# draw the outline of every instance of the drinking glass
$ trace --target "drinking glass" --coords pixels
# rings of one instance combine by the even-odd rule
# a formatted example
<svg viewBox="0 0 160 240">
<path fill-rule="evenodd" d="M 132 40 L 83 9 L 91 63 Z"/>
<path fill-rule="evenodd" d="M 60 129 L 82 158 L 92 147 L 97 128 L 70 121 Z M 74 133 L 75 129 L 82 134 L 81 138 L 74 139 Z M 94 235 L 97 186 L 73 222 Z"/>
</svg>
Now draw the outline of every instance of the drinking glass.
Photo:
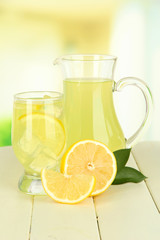
<svg viewBox="0 0 160 240">
<path fill-rule="evenodd" d="M 20 179 L 18 185 L 19 189 L 23 192 L 33 195 L 43 195 L 44 193 L 43 187 L 42 187 L 40 175 L 43 168 L 48 167 L 57 169 L 59 167 L 60 159 L 62 153 L 65 145 L 65 133 L 63 125 L 63 95 L 58 92 L 50 92 L 39 91 L 37 92 L 27 92 L 16 94 L 14 97 L 13 118 L 12 131 L 12 143 L 14 152 L 16 156 L 24 168 L 24 174 Z"/>
</svg>

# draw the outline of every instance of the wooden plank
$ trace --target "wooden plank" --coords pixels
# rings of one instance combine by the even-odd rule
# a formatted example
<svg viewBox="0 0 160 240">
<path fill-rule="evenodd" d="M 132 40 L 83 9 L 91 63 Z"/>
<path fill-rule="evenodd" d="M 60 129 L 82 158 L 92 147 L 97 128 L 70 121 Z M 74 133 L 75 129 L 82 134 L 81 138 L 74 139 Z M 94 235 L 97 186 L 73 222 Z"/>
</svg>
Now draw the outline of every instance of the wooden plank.
<svg viewBox="0 0 160 240">
<path fill-rule="evenodd" d="M 30 240 L 89 240 L 99 240 L 99 236 L 96 219 L 94 206 L 92 197 L 87 199 L 81 203 L 74 205 L 67 205 L 54 202 L 53 200 L 46 196 L 42 197 L 35 197 L 34 204 L 32 221 L 31 236 Z"/>
<path fill-rule="evenodd" d="M 139 168 L 148 178 L 146 179 L 146 183 L 154 200 L 156 205 L 160 212 L 160 142 L 142 142 L 138 144 L 133 148 L 133 154 Z"/>
<path fill-rule="evenodd" d="M 117 240 L 143 240 L 141 239 L 150 240 L 160 240 L 160 216 L 149 193 L 147 188 L 144 182 L 137 184 L 131 183 L 120 185 L 116 185 L 112 186 L 105 192 L 101 195 L 95 197 L 95 204 L 98 217 L 99 224 L 101 236 L 103 240 L 108 239 Z M 129 165 L 136 168 L 136 165 L 132 156 L 131 155 Z"/>
<path fill-rule="evenodd" d="M 29 238 L 30 221 L 31 217 L 32 205 L 32 197 L 25 195 L 18 190 L 17 184 L 19 178 L 23 172 L 23 168 L 18 161 L 14 155 L 13 151 L 11 147 L 1 147 L 0 150 L 0 240 L 28 240 Z"/>
</svg>

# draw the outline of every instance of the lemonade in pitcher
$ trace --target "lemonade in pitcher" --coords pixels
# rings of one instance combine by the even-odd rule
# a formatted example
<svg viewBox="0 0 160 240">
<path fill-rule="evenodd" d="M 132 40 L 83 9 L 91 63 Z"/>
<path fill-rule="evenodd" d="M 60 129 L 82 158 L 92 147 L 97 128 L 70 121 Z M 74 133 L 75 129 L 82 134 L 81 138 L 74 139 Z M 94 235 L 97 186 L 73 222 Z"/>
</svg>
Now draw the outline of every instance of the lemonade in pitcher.
<svg viewBox="0 0 160 240">
<path fill-rule="evenodd" d="M 54 64 L 60 66 L 63 76 L 64 106 L 64 115 L 65 121 L 64 121 L 66 133 L 66 144 L 67 148 L 79 140 L 90 139 L 97 140 L 105 144 L 113 151 L 127 147 L 132 147 L 142 135 L 149 123 L 152 110 L 152 95 L 146 83 L 140 79 L 133 77 L 126 77 L 116 82 L 114 80 L 114 73 L 117 57 L 111 55 L 95 54 L 75 54 L 71 55 L 66 55 L 55 59 Z M 143 121 L 137 130 L 127 139 L 124 135 L 116 115 L 113 99 L 114 95 L 114 92 L 120 92 L 128 86 L 138 87 L 141 91 L 144 97 L 146 105 L 145 114 Z M 131 112 L 127 114 L 132 114 L 132 109 Z"/>
<path fill-rule="evenodd" d="M 55 167 L 59 165 L 60 161 L 60 156 L 63 151 L 65 143 L 65 133 L 63 123 L 63 111 L 62 96 L 60 93 L 50 92 L 32 92 L 28 93 L 22 93 L 15 96 L 13 116 L 12 137 L 12 143 L 14 151 L 16 156 L 23 166 L 25 170 L 25 178 L 34 176 L 40 179 L 40 175 L 42 168 L 47 167 Z M 24 185 L 19 188 L 26 187 Z M 22 183 L 24 180 L 24 175 L 23 177 Z"/>
<path fill-rule="evenodd" d="M 114 83 L 114 81 L 107 79 L 86 78 L 82 79 L 68 79 L 64 80 L 64 98 L 65 120 L 65 125 L 67 136 L 67 145 L 68 147 L 77 141 L 85 139 L 94 139 L 100 141 L 104 143 L 113 151 L 121 148 L 125 148 L 125 139 L 119 123 L 115 112 L 113 103 L 112 90 Z"/>
</svg>

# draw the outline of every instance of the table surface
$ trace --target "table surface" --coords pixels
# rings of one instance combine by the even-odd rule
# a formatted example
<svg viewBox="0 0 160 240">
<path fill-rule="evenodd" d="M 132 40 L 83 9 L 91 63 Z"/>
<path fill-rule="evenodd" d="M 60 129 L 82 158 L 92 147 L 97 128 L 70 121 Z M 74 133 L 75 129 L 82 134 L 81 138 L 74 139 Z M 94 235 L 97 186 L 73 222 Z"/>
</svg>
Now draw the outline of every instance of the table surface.
<svg viewBox="0 0 160 240">
<path fill-rule="evenodd" d="M 160 142 L 141 142 L 132 149 L 132 154 L 130 157 L 128 165 L 136 168 L 140 170 L 148 177 L 146 181 L 138 184 L 130 183 L 119 185 L 113 185 L 105 193 L 93 198 L 91 197 L 76 205 L 70 205 L 60 204 L 55 202 L 47 196 L 29 196 L 22 193 L 18 190 L 17 183 L 24 169 L 17 160 L 13 152 L 12 147 L 1 147 L 0 150 L 0 240 L 104 240 L 108 239 L 113 240 L 160 240 L 160 156 Z"/>
</svg>

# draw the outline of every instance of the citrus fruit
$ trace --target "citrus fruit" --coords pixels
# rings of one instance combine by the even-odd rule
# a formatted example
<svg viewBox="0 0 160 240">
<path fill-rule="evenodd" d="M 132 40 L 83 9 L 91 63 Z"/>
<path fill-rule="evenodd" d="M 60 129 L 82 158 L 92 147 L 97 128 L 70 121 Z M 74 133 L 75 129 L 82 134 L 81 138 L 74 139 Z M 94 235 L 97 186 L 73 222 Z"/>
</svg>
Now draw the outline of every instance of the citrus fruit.
<svg viewBox="0 0 160 240">
<path fill-rule="evenodd" d="M 53 116 L 42 113 L 34 113 L 30 114 L 25 114 L 20 116 L 18 120 L 18 135 L 17 133 L 18 149 L 19 153 L 21 153 L 21 159 L 23 159 L 23 164 L 27 172 L 32 174 L 32 172 L 37 173 L 35 174 L 40 174 L 42 168 L 49 166 L 53 166 L 54 167 L 58 166 L 59 162 L 59 157 L 64 148 L 65 142 L 65 134 L 64 127 L 61 121 Z"/>
<path fill-rule="evenodd" d="M 62 159 L 61 168 L 61 172 L 62 172 L 68 175 L 73 175 L 82 174 L 94 176 L 96 179 L 96 184 L 94 189 L 91 195 L 94 196 L 99 194 L 103 192 L 110 186 L 114 179 L 116 175 L 117 169 L 116 160 L 113 153 L 112 153 L 106 145 L 100 142 L 93 140 L 82 140 L 72 145 L 65 154 Z"/>
<path fill-rule="evenodd" d="M 80 202 L 88 197 L 91 193 L 92 192 L 95 185 L 95 179 L 93 176 L 85 175 L 78 175 L 70 176 L 64 175 L 61 173 L 54 171 L 50 169 L 43 169 L 41 173 L 42 184 L 44 189 L 49 196 L 54 200 L 57 202 L 69 204 L 74 204 Z"/>
<path fill-rule="evenodd" d="M 58 119 L 52 116 L 42 113 L 33 113 L 31 114 L 26 114 L 22 115 L 19 119 L 21 123 L 22 129 L 26 129 L 25 135 L 23 136 L 31 135 L 31 133 L 34 138 L 34 136 L 42 142 L 47 147 L 53 151 L 56 156 L 58 156 L 62 151 L 64 147 L 65 141 L 65 132 L 64 127 L 61 121 Z M 36 143 L 33 144 L 36 145 Z"/>
</svg>

